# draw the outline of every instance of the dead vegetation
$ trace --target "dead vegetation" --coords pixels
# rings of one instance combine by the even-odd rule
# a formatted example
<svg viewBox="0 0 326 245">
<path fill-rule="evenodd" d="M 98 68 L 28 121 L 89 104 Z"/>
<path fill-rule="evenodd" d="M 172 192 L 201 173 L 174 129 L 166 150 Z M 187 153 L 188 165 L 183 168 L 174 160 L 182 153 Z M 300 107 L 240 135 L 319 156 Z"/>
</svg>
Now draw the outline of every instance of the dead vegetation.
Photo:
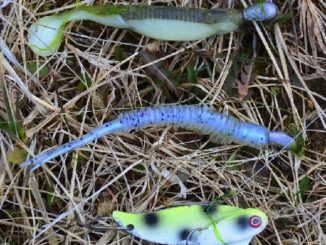
<svg viewBox="0 0 326 245">
<path fill-rule="evenodd" d="M 326 103 L 326 2 L 309 0 L 276 1 L 280 10 L 280 18 L 270 23 L 249 25 L 241 32 L 212 37 L 199 42 L 159 42 L 125 30 L 119 30 L 84 21 L 69 26 L 62 46 L 57 54 L 48 58 L 36 57 L 26 45 L 26 29 L 37 17 L 74 6 L 75 1 L 1 1 L 9 4 L 1 9 L 1 49 L 4 55 L 0 57 L 0 197 L 0 244 L 147 244 L 115 230 L 96 231 L 77 225 L 75 211 L 83 223 L 104 227 L 104 223 L 113 224 L 107 217 L 116 209 L 137 212 L 147 211 L 181 203 L 208 202 L 233 190 L 236 194 L 222 202 L 231 205 L 262 208 L 269 216 L 270 222 L 264 233 L 254 239 L 253 244 L 326 244 L 326 157 L 326 117 L 325 113 Z M 35 154 L 73 139 L 104 122 L 114 118 L 125 109 L 158 105 L 169 103 L 195 104 L 204 103 L 214 107 L 217 111 L 229 113 L 240 119 L 260 123 L 273 130 L 277 129 L 303 135 L 306 140 L 304 152 L 298 155 L 273 147 L 260 151 L 236 145 L 223 146 L 210 143 L 207 138 L 179 128 L 152 127 L 127 134 L 108 135 L 93 143 L 59 158 L 33 173 L 20 169 L 18 165 L 26 156 L 26 152 Z M 241 7 L 249 1 L 162 1 L 138 2 L 147 3 L 209 8 L 218 7 Z M 238 94 L 237 87 L 249 84 L 246 95 Z M 238 73 L 243 69 L 252 73 L 249 77 Z M 254 56 L 253 51 L 253 32 L 257 36 Z M 114 1 L 95 1 L 110 4 Z"/>
</svg>

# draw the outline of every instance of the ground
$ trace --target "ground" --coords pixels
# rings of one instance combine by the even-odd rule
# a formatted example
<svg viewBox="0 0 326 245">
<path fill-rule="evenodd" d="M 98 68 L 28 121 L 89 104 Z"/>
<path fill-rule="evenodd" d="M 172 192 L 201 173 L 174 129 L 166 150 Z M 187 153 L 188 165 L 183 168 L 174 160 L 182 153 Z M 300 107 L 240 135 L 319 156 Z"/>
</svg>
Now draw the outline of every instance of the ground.
<svg viewBox="0 0 326 245">
<path fill-rule="evenodd" d="M 221 36 L 217 35 L 197 42 L 168 42 L 154 40 L 129 31 L 105 27 L 90 21 L 76 22 L 67 27 L 62 45 L 56 54 L 45 58 L 35 55 L 26 44 L 28 28 L 37 18 L 75 6 L 75 1 L 27 1 L 13 1 L 3 8 L 0 23 L 1 36 L 0 77 L 0 242 L 11 244 L 35 243 L 40 244 L 147 244 L 113 229 L 103 229 L 104 224 L 115 225 L 109 218 L 113 210 L 136 212 L 149 211 L 172 205 L 209 202 L 223 196 L 221 203 L 241 207 L 256 207 L 266 212 L 270 220 L 266 230 L 255 238 L 252 244 L 326 244 L 325 186 L 326 178 L 326 118 L 325 114 L 326 102 L 326 19 L 325 14 L 326 2 L 309 0 L 275 1 L 279 8 L 279 17 L 275 20 L 254 25 L 249 23 L 236 32 Z M 225 145 L 211 143 L 207 137 L 181 128 L 151 127 L 122 134 L 107 135 L 95 142 L 54 160 L 32 173 L 18 166 L 28 154 L 36 154 L 46 149 L 65 143 L 114 118 L 127 109 L 169 104 L 206 104 L 218 112 L 230 114 L 240 120 L 261 124 L 272 130 L 281 130 L 305 141 L 305 145 L 295 153 L 272 146 L 259 150 L 235 144 Z M 244 1 L 180 1 L 160 0 L 154 4 L 208 8 L 243 8 Z M 58 216 L 75 208 L 82 223 L 103 228 L 99 231 L 78 225 L 74 211 L 65 216 Z M 96 3 L 117 4 L 124 1 L 95 1 Z M 133 1 L 133 4 L 148 4 L 152 1 Z M 15 64 L 8 54 L 14 56 L 19 64 Z M 173 178 L 166 178 L 163 173 L 170 173 Z"/>
</svg>

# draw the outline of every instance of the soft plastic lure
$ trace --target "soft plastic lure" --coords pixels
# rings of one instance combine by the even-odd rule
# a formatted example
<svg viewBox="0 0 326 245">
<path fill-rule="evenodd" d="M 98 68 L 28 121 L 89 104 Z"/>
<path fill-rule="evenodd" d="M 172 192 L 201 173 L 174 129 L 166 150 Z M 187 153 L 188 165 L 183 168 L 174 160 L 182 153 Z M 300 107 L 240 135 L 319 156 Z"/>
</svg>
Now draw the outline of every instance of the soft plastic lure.
<svg viewBox="0 0 326 245">
<path fill-rule="evenodd" d="M 253 123 L 241 122 L 230 116 L 214 112 L 206 106 L 188 105 L 171 105 L 167 106 L 140 109 L 121 114 L 117 119 L 106 123 L 94 129 L 82 137 L 53 149 L 46 151 L 21 164 L 22 167 L 32 166 L 32 171 L 38 168 L 51 159 L 80 147 L 97 139 L 108 133 L 127 132 L 131 130 L 153 125 L 171 125 L 181 127 L 192 130 L 201 134 L 205 134 L 210 135 L 210 139 L 214 142 L 221 143 L 229 143 L 233 142 L 258 148 L 264 147 L 269 143 L 274 143 L 288 149 L 295 143 L 293 138 L 280 131 L 270 131 L 265 127 Z"/>
<path fill-rule="evenodd" d="M 265 213 L 258 209 L 251 208 L 245 209 L 224 205 L 192 205 L 188 206 L 182 206 L 165 209 L 150 213 L 136 214 L 117 211 L 113 211 L 113 217 L 119 226 L 123 228 L 136 237 L 152 242 L 170 245 L 183 245 L 187 244 L 196 245 L 248 245 L 254 236 L 262 232 L 268 223 L 268 218 Z"/>
<path fill-rule="evenodd" d="M 157 39 L 175 41 L 199 40 L 215 34 L 223 34 L 231 32 L 239 28 L 244 21 L 251 21 L 255 20 L 260 21 L 268 20 L 277 16 L 277 6 L 273 3 L 269 2 L 265 2 L 261 4 L 256 4 L 242 10 L 226 9 L 201 9 L 172 7 L 156 6 L 128 5 L 124 6 L 114 5 L 81 6 L 63 13 L 55 15 L 43 17 L 30 27 L 28 34 L 28 44 L 36 54 L 43 56 L 53 55 L 59 47 L 63 36 L 65 27 L 69 22 L 79 20 L 91 20 L 101 24 L 111 26 L 117 28 L 124 28 L 129 29 L 149 37 Z"/>
</svg>

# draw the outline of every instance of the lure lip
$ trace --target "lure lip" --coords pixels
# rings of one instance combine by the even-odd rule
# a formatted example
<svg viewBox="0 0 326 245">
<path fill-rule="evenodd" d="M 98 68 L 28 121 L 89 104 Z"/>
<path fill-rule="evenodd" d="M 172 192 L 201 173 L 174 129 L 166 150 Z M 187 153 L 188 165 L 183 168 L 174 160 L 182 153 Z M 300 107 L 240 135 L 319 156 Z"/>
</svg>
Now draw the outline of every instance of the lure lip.
<svg viewBox="0 0 326 245">
<path fill-rule="evenodd" d="M 278 9 L 277 5 L 271 2 L 265 2 L 262 4 L 255 4 L 244 9 L 243 12 L 243 16 L 244 20 L 249 21 L 266 21 L 272 19 L 276 17 L 278 13 Z"/>
</svg>

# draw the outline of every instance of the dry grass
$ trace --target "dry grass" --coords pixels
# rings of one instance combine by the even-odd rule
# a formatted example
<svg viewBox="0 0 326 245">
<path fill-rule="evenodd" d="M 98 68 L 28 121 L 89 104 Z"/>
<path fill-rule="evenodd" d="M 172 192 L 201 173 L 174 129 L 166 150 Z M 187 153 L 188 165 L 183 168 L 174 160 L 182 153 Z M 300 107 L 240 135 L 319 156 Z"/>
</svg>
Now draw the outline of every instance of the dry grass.
<svg viewBox="0 0 326 245">
<path fill-rule="evenodd" d="M 60 9 L 75 3 L 72 1 L 25 1 L 14 2 L 2 10 L 1 37 L 23 67 L 16 65 L 5 58 L 1 58 L 0 84 L 6 84 L 10 104 L 17 120 L 22 122 L 27 136 L 20 140 L 4 131 L 0 131 L 0 218 L 0 243 L 17 244 L 78 244 L 82 243 L 103 244 L 146 244 L 112 230 L 97 232 L 78 226 L 73 212 L 66 212 L 75 209 L 85 224 L 97 220 L 97 227 L 105 222 L 97 218 L 109 216 L 114 209 L 137 212 L 148 211 L 166 206 L 192 202 L 206 202 L 234 190 L 237 194 L 223 203 L 244 207 L 257 207 L 267 212 L 270 218 L 269 226 L 259 237 L 254 239 L 253 244 L 326 244 L 326 154 L 325 113 L 326 91 L 325 87 L 326 73 L 326 2 L 309 0 L 276 1 L 282 14 L 293 13 L 289 18 L 268 27 L 256 24 L 257 44 L 256 77 L 249 89 L 250 95 L 246 101 L 239 101 L 237 93 L 223 91 L 226 86 L 233 86 L 228 78 L 233 64 L 237 61 L 242 50 L 251 46 L 252 34 L 236 33 L 223 36 L 215 36 L 201 42 L 158 42 L 127 31 L 108 28 L 89 22 L 70 24 L 65 37 L 65 44 L 55 56 L 47 58 L 36 57 L 26 45 L 26 29 L 36 18 L 52 8 Z M 16 146 L 34 154 L 76 138 L 105 121 L 115 118 L 123 109 L 159 105 L 167 103 L 209 104 L 219 111 L 226 111 L 240 119 L 260 123 L 271 129 L 288 130 L 293 124 L 307 139 L 304 155 L 300 157 L 273 147 L 260 151 L 235 145 L 222 146 L 209 143 L 207 138 L 182 129 L 156 127 L 139 130 L 130 134 L 108 135 L 94 143 L 72 152 L 30 175 L 7 159 Z M 190 5 L 208 8 L 232 5 L 232 1 L 175 1 L 163 0 L 158 2 L 173 5 Z M 27 62 L 38 60 L 50 68 L 50 73 L 44 78 L 30 75 L 25 69 Z M 180 85 L 176 85 L 179 97 L 171 93 L 157 69 L 170 71 L 169 80 L 174 81 L 179 76 Z M 10 113 L 2 89 L 0 100 L 0 118 L 8 122 Z M 140 57 L 146 49 L 156 50 L 151 60 L 144 63 Z M 197 70 L 197 83 L 191 82 L 192 69 Z M 90 80 L 89 88 L 82 88 L 81 80 Z M 153 62 L 159 62 L 160 68 L 148 69 Z M 240 7 L 240 1 L 234 1 Z"/>
</svg>

